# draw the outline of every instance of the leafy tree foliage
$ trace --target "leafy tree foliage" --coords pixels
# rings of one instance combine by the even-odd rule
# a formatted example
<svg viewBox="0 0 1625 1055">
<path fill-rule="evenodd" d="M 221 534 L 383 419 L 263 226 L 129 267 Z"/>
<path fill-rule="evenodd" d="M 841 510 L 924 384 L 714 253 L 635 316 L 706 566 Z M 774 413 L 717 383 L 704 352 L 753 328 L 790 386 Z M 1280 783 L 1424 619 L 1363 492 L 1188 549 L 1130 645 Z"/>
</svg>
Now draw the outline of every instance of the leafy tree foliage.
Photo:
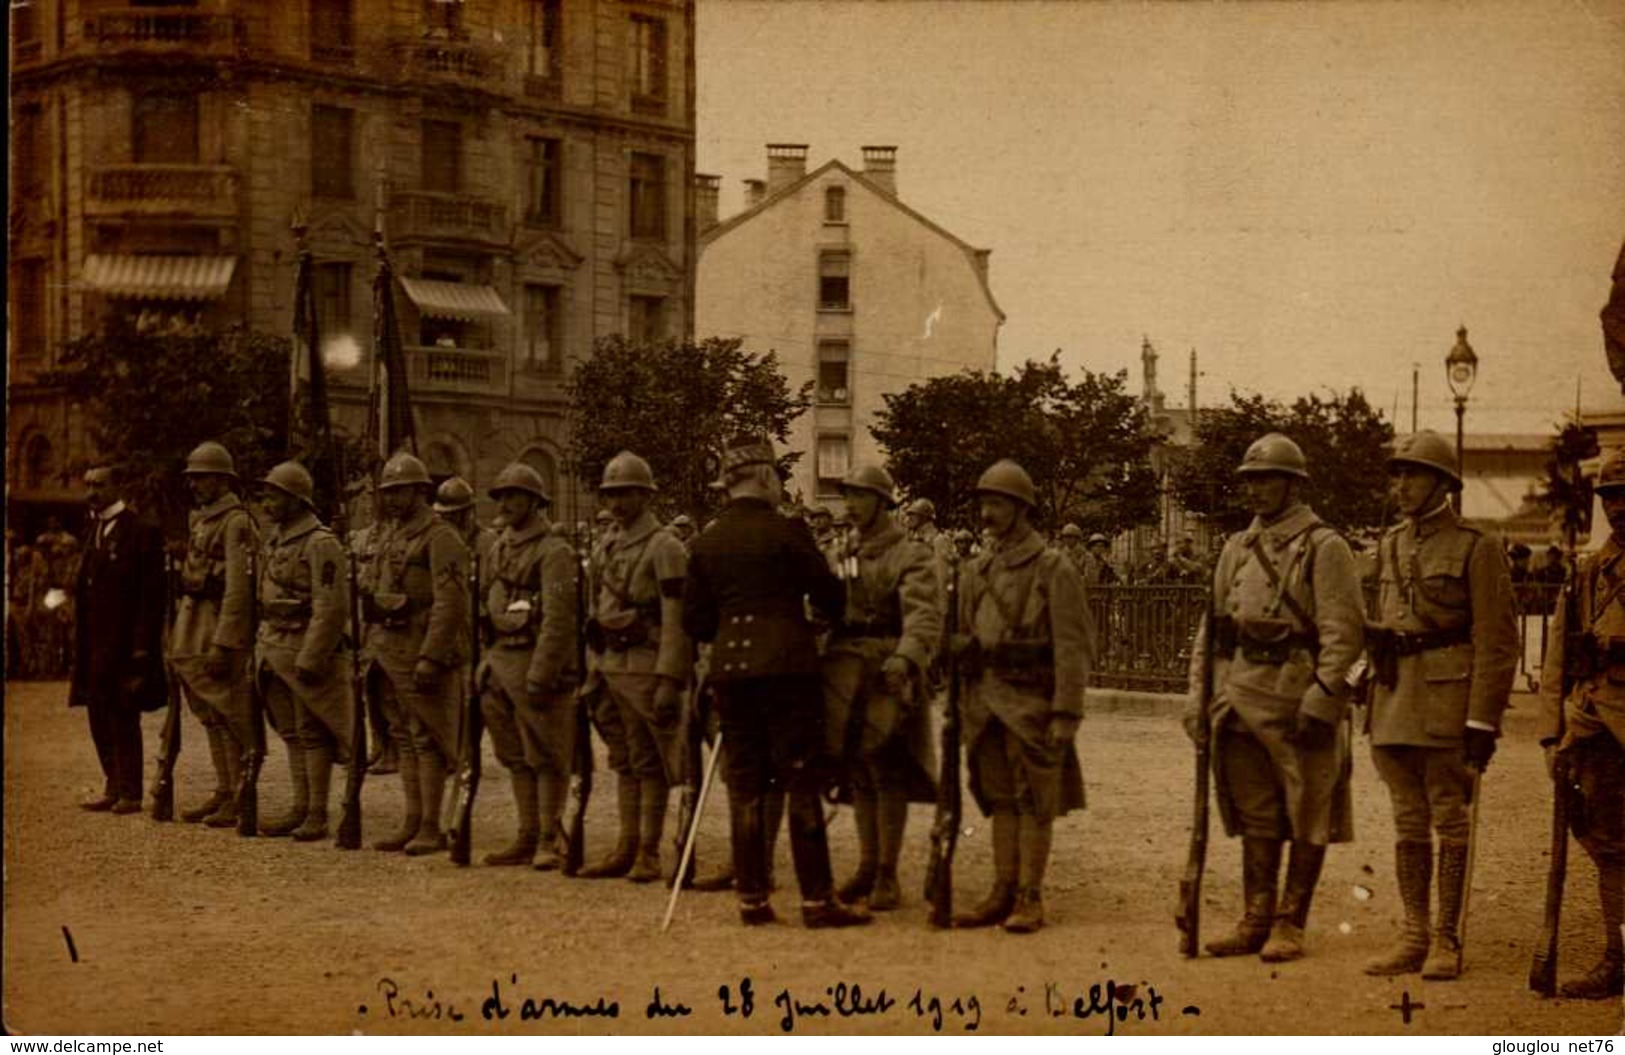
<svg viewBox="0 0 1625 1055">
<path fill-rule="evenodd" d="M 1148 461 L 1152 440 L 1145 408 L 1127 392 L 1127 372 L 1110 375 L 1087 372 L 1075 384 L 1068 380 L 1054 356 L 1047 362 L 1028 361 L 1013 376 L 973 371 L 933 379 L 887 396 L 871 432 L 885 451 L 889 469 L 907 495 L 932 499 L 942 522 L 965 526 L 975 522 L 974 487 L 983 470 L 1002 457 L 1016 460 L 1032 475 L 1037 493 L 1039 521 L 1053 526 L 1071 520 L 1088 531 L 1116 532 L 1151 519 L 1156 509 L 1156 482 Z"/>
<path fill-rule="evenodd" d="M 811 382 L 791 393 L 773 352 L 758 356 L 744 350 L 739 339 L 670 340 L 640 345 L 615 335 L 598 340 L 592 356 L 576 365 L 567 388 L 575 417 L 569 451 L 573 474 L 586 486 L 596 486 L 606 462 L 621 450 L 631 450 L 649 461 L 660 490 L 657 496 L 667 512 L 705 513 L 719 504 L 723 496 L 709 486 L 718 476 L 720 452 L 731 437 L 742 432 L 766 433 L 783 444 L 792 421 L 810 406 Z M 786 454 L 780 463 L 788 469 L 798 455 Z"/>
<path fill-rule="evenodd" d="M 1593 486 L 1579 471 L 1579 462 L 1598 456 L 1600 448 L 1595 430 L 1570 421 L 1553 437 L 1550 456 L 1545 464 L 1545 477 L 1539 498 L 1542 507 L 1559 515 L 1567 539 L 1590 532 L 1593 506 Z"/>
</svg>

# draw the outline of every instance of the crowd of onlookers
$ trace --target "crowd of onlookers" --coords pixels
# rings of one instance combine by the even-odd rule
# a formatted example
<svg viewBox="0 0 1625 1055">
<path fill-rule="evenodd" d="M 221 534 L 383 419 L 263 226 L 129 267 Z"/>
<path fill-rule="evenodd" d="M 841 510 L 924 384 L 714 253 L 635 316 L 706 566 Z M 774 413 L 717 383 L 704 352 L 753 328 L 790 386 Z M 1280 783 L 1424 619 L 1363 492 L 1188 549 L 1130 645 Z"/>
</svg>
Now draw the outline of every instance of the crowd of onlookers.
<svg viewBox="0 0 1625 1055">
<path fill-rule="evenodd" d="M 65 677 L 70 667 L 73 643 L 73 600 L 81 549 L 79 540 L 64 529 L 54 516 L 31 543 L 24 542 L 8 529 L 7 540 L 6 678 L 11 679 L 49 679 Z"/>
</svg>

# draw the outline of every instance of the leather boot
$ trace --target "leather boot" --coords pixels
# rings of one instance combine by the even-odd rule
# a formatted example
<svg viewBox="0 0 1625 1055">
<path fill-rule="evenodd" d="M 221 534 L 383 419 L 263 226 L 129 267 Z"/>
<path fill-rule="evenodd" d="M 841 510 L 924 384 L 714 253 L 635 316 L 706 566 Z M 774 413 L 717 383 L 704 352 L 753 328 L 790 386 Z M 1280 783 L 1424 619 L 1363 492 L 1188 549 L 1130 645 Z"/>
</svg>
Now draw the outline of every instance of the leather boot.
<svg viewBox="0 0 1625 1055">
<path fill-rule="evenodd" d="M 628 875 L 630 881 L 636 883 L 658 882 L 661 878 L 661 864 L 660 849 L 669 797 L 669 788 L 664 778 L 641 778 L 639 795 L 640 809 L 639 826 L 640 836 L 635 861 Z"/>
<path fill-rule="evenodd" d="M 1625 936 L 1622 932 L 1622 925 L 1625 921 L 1625 862 L 1604 859 L 1598 861 L 1599 888 L 1606 939 L 1606 951 L 1601 961 L 1585 976 L 1563 984 L 1559 992 L 1560 996 L 1577 999 L 1601 999 L 1620 996 L 1625 985 Z"/>
<path fill-rule="evenodd" d="M 441 811 L 447 778 L 446 763 L 437 750 L 431 749 L 419 754 L 417 766 L 422 804 L 422 820 L 416 835 L 403 849 L 408 856 L 421 856 L 440 852 L 448 849 L 448 841 L 441 827 Z"/>
<path fill-rule="evenodd" d="M 1400 943 L 1386 955 L 1369 961 L 1364 968 L 1366 974 L 1376 976 L 1391 976 L 1419 971 L 1427 957 L 1429 942 L 1430 893 L 1432 874 L 1432 842 L 1406 841 L 1396 844 L 1395 857 L 1398 888 L 1405 914 Z"/>
<path fill-rule="evenodd" d="M 1278 840 L 1248 836 L 1243 839 L 1244 914 L 1231 934 L 1206 943 L 1204 947 L 1209 954 L 1216 957 L 1258 954 L 1268 941 L 1276 910 L 1279 867 L 1282 854 L 1282 843 Z"/>
<path fill-rule="evenodd" d="M 1289 854 L 1284 893 L 1268 940 L 1261 951 L 1261 960 L 1273 963 L 1288 962 L 1300 959 L 1305 955 L 1304 932 L 1310 907 L 1326 854 L 1326 846 L 1293 840 Z"/>
<path fill-rule="evenodd" d="M 1002 924 L 1004 931 L 1011 933 L 1033 933 L 1044 926 L 1044 911 L 1042 899 L 1042 885 L 1051 845 L 1053 821 L 1023 814 L 1019 819 L 1019 832 L 1018 836 L 1020 876 L 1015 908 Z"/>
<path fill-rule="evenodd" d="M 292 834 L 294 841 L 311 842 L 325 839 L 328 833 L 328 811 L 329 791 L 334 762 L 332 749 L 325 744 L 306 751 L 306 777 L 308 782 L 309 800 L 308 808 L 304 821 Z"/>
<path fill-rule="evenodd" d="M 537 854 L 534 858 L 534 868 L 539 871 L 555 871 L 562 867 L 563 862 L 558 852 L 560 819 L 563 805 L 567 792 L 567 779 L 562 775 L 551 772 L 537 773 L 540 800 L 538 811 L 540 830 Z"/>
<path fill-rule="evenodd" d="M 216 726 L 205 726 L 211 762 L 216 774 L 216 788 L 205 801 L 194 807 L 182 811 L 181 818 L 184 822 L 198 823 L 217 811 L 234 792 L 234 788 L 230 781 L 230 771 L 227 759 L 224 730 Z"/>
<path fill-rule="evenodd" d="M 901 903 L 901 892 L 897 874 L 897 867 L 908 815 L 908 802 L 906 790 L 883 787 L 879 792 L 879 863 L 874 888 L 867 905 L 875 912 L 896 910 Z"/>
<path fill-rule="evenodd" d="M 518 818 L 518 829 L 514 841 L 505 849 L 484 855 L 483 863 L 488 866 L 519 866 L 531 864 L 539 845 L 540 831 L 537 774 L 527 769 L 515 769 L 509 772 Z"/>
<path fill-rule="evenodd" d="M 840 928 L 868 924 L 874 919 L 862 906 L 848 906 L 834 899 L 817 902 L 804 902 L 801 908 L 804 926 L 810 929 Z"/>
<path fill-rule="evenodd" d="M 401 827 L 392 835 L 373 843 L 374 849 L 385 852 L 398 852 L 404 849 L 416 835 L 422 820 L 422 800 L 416 755 L 409 745 L 397 745 L 395 764 L 401 780 L 405 804 L 405 813 Z"/>
<path fill-rule="evenodd" d="M 627 875 L 632 866 L 637 848 L 640 813 L 639 781 L 635 776 L 617 774 L 617 807 L 619 818 L 619 831 L 616 846 L 607 857 L 592 865 L 585 867 L 577 874 L 579 878 L 617 878 Z"/>
<path fill-rule="evenodd" d="M 309 791 L 307 785 L 307 768 L 305 751 L 297 741 L 290 739 L 285 742 L 293 799 L 287 812 L 276 818 L 262 821 L 259 828 L 259 835 L 270 837 L 284 837 L 290 835 L 303 823 L 309 808 Z"/>
<path fill-rule="evenodd" d="M 991 820 L 995 877 L 990 893 L 969 911 L 954 914 L 952 923 L 955 928 L 976 928 L 1002 924 L 1014 909 L 1019 868 L 1018 855 L 1018 818 L 1014 814 L 994 813 Z"/>
<path fill-rule="evenodd" d="M 1438 885 L 1439 903 L 1438 920 L 1434 930 L 1432 944 L 1422 968 L 1422 977 L 1426 980 L 1451 980 L 1459 977 L 1463 969 L 1459 929 L 1460 915 L 1466 878 L 1467 842 L 1441 840 L 1439 847 Z"/>
<path fill-rule="evenodd" d="M 237 793 L 243 768 L 242 752 L 227 728 L 221 727 L 220 734 L 227 772 L 226 781 L 228 790 L 222 803 L 214 812 L 203 818 L 202 824 L 212 828 L 236 828 L 238 819 L 238 808 Z"/>
<path fill-rule="evenodd" d="M 1562 984 L 1558 995 L 1564 998 L 1594 1000 L 1618 997 L 1625 993 L 1625 955 L 1618 950 L 1609 950 L 1599 962 L 1586 975 Z"/>
<path fill-rule="evenodd" d="M 867 899 L 873 891 L 876 877 L 879 846 L 879 810 L 878 797 L 872 789 L 856 787 L 853 791 L 853 812 L 859 842 L 860 858 L 857 871 L 837 889 L 837 897 L 843 902 L 850 904 Z"/>
</svg>

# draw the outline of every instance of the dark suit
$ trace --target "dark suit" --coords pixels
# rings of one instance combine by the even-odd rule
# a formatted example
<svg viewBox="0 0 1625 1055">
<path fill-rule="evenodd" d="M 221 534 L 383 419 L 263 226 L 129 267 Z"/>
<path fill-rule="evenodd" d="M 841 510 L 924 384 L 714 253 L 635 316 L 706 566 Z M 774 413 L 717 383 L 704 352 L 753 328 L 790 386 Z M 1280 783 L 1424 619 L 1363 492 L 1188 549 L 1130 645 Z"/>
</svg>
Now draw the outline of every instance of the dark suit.
<svg viewBox="0 0 1625 1055">
<path fill-rule="evenodd" d="M 764 792 L 781 787 L 788 793 L 791 845 L 801 894 L 806 901 L 828 901 L 833 885 L 819 794 L 821 773 L 818 761 L 823 742 L 821 689 L 815 629 L 805 616 L 806 599 L 821 615 L 838 616 L 844 592 L 805 525 L 782 517 L 764 500 L 738 497 L 729 503 L 714 525 L 693 541 L 685 588 L 683 626 L 692 639 L 713 643 L 708 678 L 715 691 L 724 742 L 736 884 L 743 902 L 766 900 L 770 835 L 765 826 Z"/>
<path fill-rule="evenodd" d="M 92 520 L 75 587 L 75 646 L 69 696 L 69 706 L 87 706 L 93 740 L 106 778 L 105 793 L 118 798 L 141 801 L 143 756 L 140 722 L 141 711 L 161 709 L 167 697 L 162 660 L 162 631 L 165 614 L 165 583 L 162 540 L 158 529 L 125 510 L 106 523 Z"/>
</svg>

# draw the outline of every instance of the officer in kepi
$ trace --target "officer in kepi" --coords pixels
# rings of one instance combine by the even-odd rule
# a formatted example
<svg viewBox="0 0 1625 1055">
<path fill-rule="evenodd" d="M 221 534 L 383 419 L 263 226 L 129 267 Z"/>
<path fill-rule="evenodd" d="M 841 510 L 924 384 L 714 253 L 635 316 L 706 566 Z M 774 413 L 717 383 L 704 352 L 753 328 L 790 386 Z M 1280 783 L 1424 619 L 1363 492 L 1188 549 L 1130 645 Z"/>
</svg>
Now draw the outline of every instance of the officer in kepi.
<svg viewBox="0 0 1625 1055">
<path fill-rule="evenodd" d="M 347 762 L 350 754 L 351 654 L 347 640 L 349 609 L 348 564 L 339 540 L 315 515 L 313 482 L 310 473 L 295 460 L 276 465 L 262 480 L 261 504 L 272 527 L 262 545 L 258 586 L 260 619 L 254 667 L 272 724 L 285 743 L 293 798 L 288 812 L 280 818 L 261 822 L 261 835 L 290 836 L 297 841 L 317 841 L 327 836 L 329 791 L 334 762 Z"/>
<path fill-rule="evenodd" d="M 1348 670 L 1361 652 L 1363 625 L 1359 584 L 1351 551 L 1340 535 L 1318 518 L 1298 493 L 1310 476 L 1302 450 L 1288 437 L 1272 432 L 1251 444 L 1238 468 L 1243 496 L 1255 517 L 1247 530 L 1227 539 L 1213 577 L 1213 696 L 1208 720 L 1214 746 L 1217 796 L 1227 835 L 1243 837 L 1244 914 L 1233 933 L 1205 945 L 1217 957 L 1259 953 L 1265 962 L 1293 961 L 1304 956 L 1304 929 L 1328 844 L 1352 839 Z M 1284 895 L 1276 902 L 1283 843 L 1291 840 Z M 1199 677 L 1205 627 L 1193 651 L 1193 675 Z M 1186 726 L 1193 731 L 1203 717 L 1193 709 Z"/>
<path fill-rule="evenodd" d="M 1386 976 L 1421 971 L 1424 979 L 1451 980 L 1461 973 L 1460 917 L 1467 877 L 1472 792 L 1494 753 L 1517 664 L 1518 643 L 1510 576 L 1501 545 L 1461 520 L 1451 505 L 1451 494 L 1462 487 L 1454 448 L 1435 432 L 1423 431 L 1396 440 L 1387 465 L 1395 503 L 1405 519 L 1383 536 L 1378 551 L 1379 622 L 1367 629 L 1367 647 L 1374 673 L 1369 720 L 1374 766 L 1390 792 L 1396 835 L 1396 874 L 1406 920 L 1399 944 L 1391 953 L 1367 964 L 1365 973 Z M 1429 935 L 1430 885 L 1437 871 L 1438 917 Z"/>
<path fill-rule="evenodd" d="M 1594 1000 L 1621 996 L 1625 988 L 1625 791 L 1625 450 L 1618 450 L 1602 464 L 1595 487 L 1612 533 L 1600 549 L 1586 557 L 1567 586 L 1549 630 L 1542 679 L 1541 741 L 1554 776 L 1563 778 L 1553 793 L 1568 795 L 1569 827 L 1597 868 L 1605 944 L 1602 959 L 1586 974 L 1560 986 L 1560 997 Z"/>
<path fill-rule="evenodd" d="M 1054 818 L 1084 806 L 1084 793 L 1074 740 L 1083 709 L 1084 686 L 1095 645 L 1081 579 L 1068 557 L 1050 548 L 1029 521 L 1037 501 L 1032 479 L 1019 464 L 1003 459 L 984 471 L 975 489 L 989 546 L 966 566 L 961 582 L 959 625 L 967 630 L 952 645 L 961 651 L 960 670 L 968 670 L 962 721 L 970 787 L 981 811 L 991 817 L 995 879 L 989 895 L 974 908 L 953 918 L 958 927 L 1002 926 L 1010 933 L 1030 933 L 1044 926 L 1042 884 L 1050 852 Z"/>
</svg>

